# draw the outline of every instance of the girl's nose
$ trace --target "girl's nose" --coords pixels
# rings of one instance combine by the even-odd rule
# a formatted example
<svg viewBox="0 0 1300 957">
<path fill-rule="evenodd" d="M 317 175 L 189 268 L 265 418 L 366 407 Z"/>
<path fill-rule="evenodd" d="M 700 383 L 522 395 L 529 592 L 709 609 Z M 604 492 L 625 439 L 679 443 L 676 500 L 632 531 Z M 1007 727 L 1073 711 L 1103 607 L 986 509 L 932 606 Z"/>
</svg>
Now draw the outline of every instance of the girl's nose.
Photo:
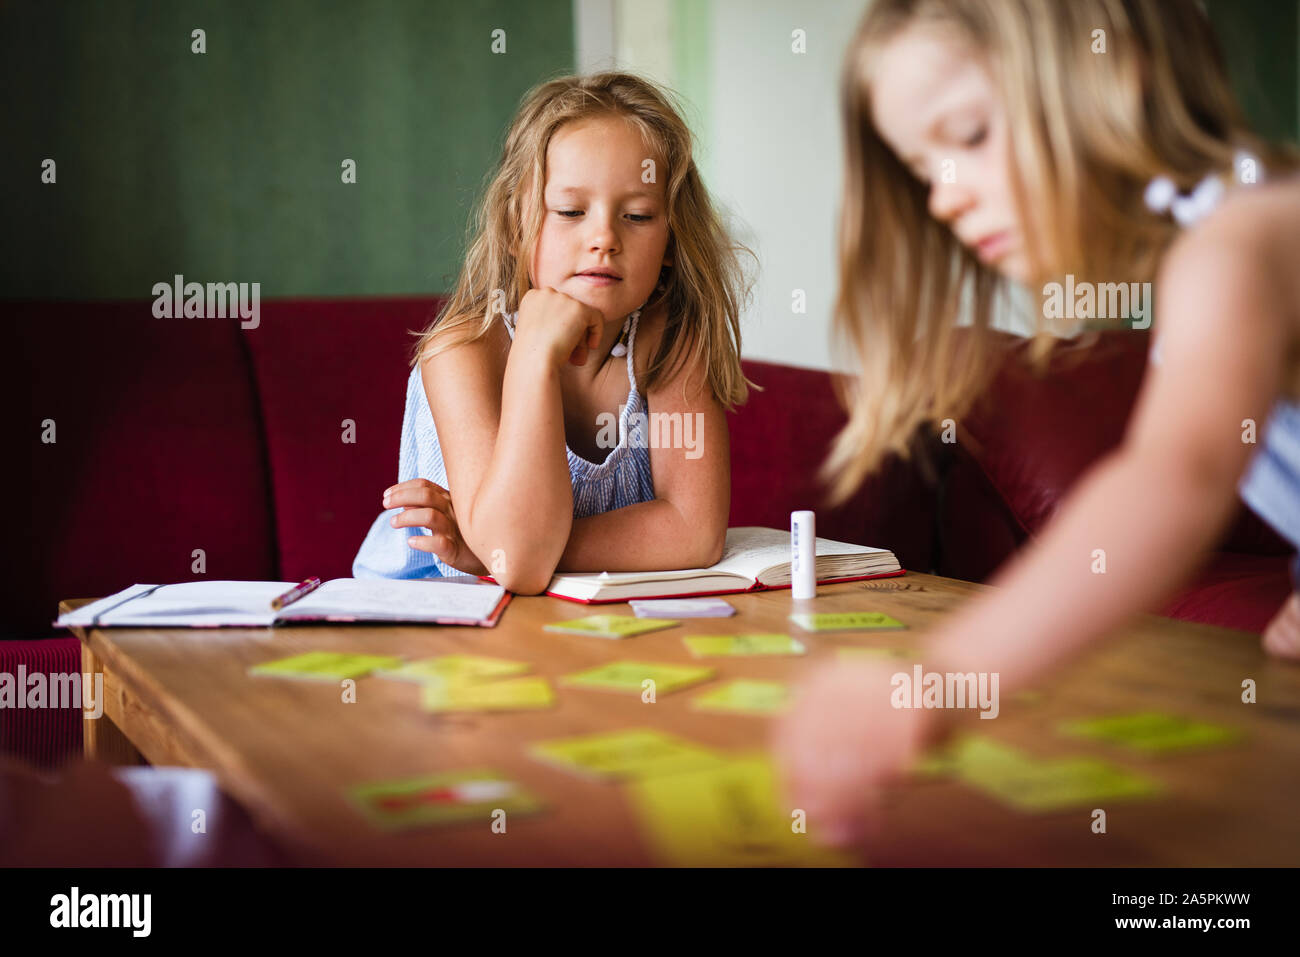
<svg viewBox="0 0 1300 957">
<path fill-rule="evenodd" d="M 929 197 L 929 208 L 931 215 L 940 222 L 949 223 L 974 205 L 974 194 L 973 190 L 957 181 L 955 177 L 953 182 L 944 182 L 942 176 L 932 180 Z"/>
</svg>

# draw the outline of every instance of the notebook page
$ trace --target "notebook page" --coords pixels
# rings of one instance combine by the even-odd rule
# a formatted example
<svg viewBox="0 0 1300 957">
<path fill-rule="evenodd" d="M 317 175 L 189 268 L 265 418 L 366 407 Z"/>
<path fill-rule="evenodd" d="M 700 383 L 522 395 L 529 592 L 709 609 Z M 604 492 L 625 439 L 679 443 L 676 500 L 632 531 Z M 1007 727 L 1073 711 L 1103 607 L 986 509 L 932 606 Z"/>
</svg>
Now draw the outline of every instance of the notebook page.
<svg viewBox="0 0 1300 957">
<path fill-rule="evenodd" d="M 426 621 L 437 619 L 449 619 L 481 621 L 489 617 L 506 591 L 499 585 L 450 582 L 437 579 L 410 580 L 360 579 L 343 578 L 331 580 L 304 598 L 287 606 L 279 616 L 282 620 L 298 617 L 335 617 L 374 620 L 403 620 Z"/>
<path fill-rule="evenodd" d="M 279 582 L 212 580 L 169 584 L 160 586 L 136 585 L 60 618 L 59 623 L 65 625 L 91 625 L 98 613 L 101 625 L 249 625 L 268 625 L 274 617 L 269 605 L 272 599 L 292 588 L 295 583 Z M 141 596 L 124 602 L 133 593 Z"/>
</svg>

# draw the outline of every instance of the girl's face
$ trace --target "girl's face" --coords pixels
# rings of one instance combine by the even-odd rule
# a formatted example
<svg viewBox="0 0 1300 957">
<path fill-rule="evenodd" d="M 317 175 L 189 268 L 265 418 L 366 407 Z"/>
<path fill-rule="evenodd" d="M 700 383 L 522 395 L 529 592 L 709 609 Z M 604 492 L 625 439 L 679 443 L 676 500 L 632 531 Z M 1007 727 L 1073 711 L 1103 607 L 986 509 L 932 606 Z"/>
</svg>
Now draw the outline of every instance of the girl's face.
<svg viewBox="0 0 1300 957">
<path fill-rule="evenodd" d="M 985 66 L 966 47 L 950 35 L 932 27 L 911 26 L 885 44 L 873 60 L 869 78 L 873 119 L 877 130 L 899 159 L 929 188 L 929 213 L 949 227 L 959 241 L 978 255 L 982 262 L 1012 279 L 1027 283 L 1029 278 L 1021 228 L 1011 188 L 1008 129 L 1002 101 Z"/>
<path fill-rule="evenodd" d="M 547 152 L 544 194 L 545 216 L 531 262 L 530 277 L 535 287 L 551 287 L 599 310 L 608 322 L 620 320 L 648 300 L 665 265 L 669 234 L 664 186 L 658 157 L 650 156 L 638 130 L 623 118 L 602 117 L 568 123 L 552 136 Z M 655 166 L 642 165 L 652 159 Z"/>
</svg>

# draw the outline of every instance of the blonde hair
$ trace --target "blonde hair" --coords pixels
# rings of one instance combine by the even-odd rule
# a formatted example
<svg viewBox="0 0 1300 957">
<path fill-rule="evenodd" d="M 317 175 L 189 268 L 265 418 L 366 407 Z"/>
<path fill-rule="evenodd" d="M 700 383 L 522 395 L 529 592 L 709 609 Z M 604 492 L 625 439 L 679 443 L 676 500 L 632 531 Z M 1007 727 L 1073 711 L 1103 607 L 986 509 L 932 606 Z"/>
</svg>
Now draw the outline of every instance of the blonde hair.
<svg viewBox="0 0 1300 957">
<path fill-rule="evenodd" d="M 1235 150 L 1249 148 L 1267 167 L 1294 167 L 1295 153 L 1265 143 L 1248 132 L 1229 87 L 1209 22 L 1193 0 L 874 0 L 859 26 L 842 73 L 842 112 L 846 149 L 844 198 L 840 226 L 840 283 L 835 309 L 835 335 L 847 338 L 860 374 L 835 380 L 849 417 L 820 473 L 835 504 L 843 501 L 892 453 L 907 459 L 919 429 L 964 416 L 993 371 L 988 331 L 996 297 L 1009 291 L 1008 280 L 986 267 L 928 212 L 928 190 L 894 155 L 873 126 L 867 68 L 874 52 L 905 28 L 919 24 L 949 29 L 986 60 L 1007 112 L 1011 153 L 1009 174 L 1033 281 L 1070 272 L 1078 277 L 1149 282 L 1177 229 L 1170 218 L 1146 211 L 1142 193 L 1152 177 L 1164 173 L 1185 191 L 1210 172 L 1231 169 Z M 1057 332 L 1037 315 L 1031 356 L 1042 370 Z M 1106 53 L 1092 53 L 1095 29 L 1105 30 Z M 963 307 L 971 313 L 972 330 L 955 331 Z"/>
<path fill-rule="evenodd" d="M 739 316 L 747 291 L 737 253 L 746 249 L 731 242 L 712 204 L 693 159 L 692 134 L 665 93 L 643 78 L 619 71 L 583 76 L 565 76 L 542 83 L 526 95 L 508 131 L 499 163 L 493 172 L 471 227 L 468 252 L 452 293 L 415 347 L 412 365 L 488 334 L 500 311 L 514 312 L 529 286 L 528 263 L 542 227 L 547 148 L 553 136 L 566 124 L 595 117 L 622 117 L 633 123 L 658 155 L 659 175 L 666 176 L 667 219 L 672 267 L 663 269 L 660 286 L 645 308 L 667 303 L 667 321 L 660 345 L 645 374 L 647 391 L 689 357 L 703 363 L 713 395 L 727 410 L 746 401 L 749 383 L 741 370 Z"/>
</svg>

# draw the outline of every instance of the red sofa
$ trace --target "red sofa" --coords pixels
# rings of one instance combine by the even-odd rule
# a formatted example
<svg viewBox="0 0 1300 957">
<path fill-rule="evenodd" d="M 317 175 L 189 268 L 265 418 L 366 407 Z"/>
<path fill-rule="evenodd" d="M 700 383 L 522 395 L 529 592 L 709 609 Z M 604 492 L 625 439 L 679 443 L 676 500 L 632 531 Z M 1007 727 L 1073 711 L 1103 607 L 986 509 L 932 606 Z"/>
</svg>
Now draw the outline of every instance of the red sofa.
<svg viewBox="0 0 1300 957">
<path fill-rule="evenodd" d="M 18 566 L 3 578 L 0 670 L 80 671 L 78 643 L 50 628 L 59 598 L 102 596 L 134 583 L 223 578 L 295 580 L 346 576 L 384 488 L 394 481 L 411 330 L 423 328 L 437 302 L 429 298 L 264 302 L 259 328 L 243 330 L 236 320 L 154 319 L 149 301 L 104 303 L 12 302 L 3 305 L 20 360 L 13 401 L 22 415 L 6 417 L 13 445 L 26 453 L 28 469 L 9 470 L 11 539 Z M 819 535 L 892 548 L 906 568 L 981 580 L 1036 530 L 1085 465 L 1119 439 L 1145 356 L 1145 336 L 1126 335 L 1045 383 L 1004 372 L 994 390 L 998 408 L 966 422 L 980 447 L 925 446 L 930 469 L 893 461 L 843 508 L 823 509 L 814 474 L 842 420 L 827 373 L 748 361 L 745 372 L 765 389 L 729 420 L 732 448 L 732 525 L 786 526 L 792 509 L 817 508 Z M 1198 584 L 1170 608 L 1179 617 L 1258 630 L 1287 595 L 1286 546 L 1247 518 Z M 41 764 L 54 764 L 81 747 L 78 711 L 0 711 L 0 749 Z M 352 422 L 356 442 L 344 442 L 345 419 Z M 1038 390 L 1033 403 L 1020 401 L 1027 389 Z M 55 442 L 42 440 L 52 420 Z"/>
</svg>

